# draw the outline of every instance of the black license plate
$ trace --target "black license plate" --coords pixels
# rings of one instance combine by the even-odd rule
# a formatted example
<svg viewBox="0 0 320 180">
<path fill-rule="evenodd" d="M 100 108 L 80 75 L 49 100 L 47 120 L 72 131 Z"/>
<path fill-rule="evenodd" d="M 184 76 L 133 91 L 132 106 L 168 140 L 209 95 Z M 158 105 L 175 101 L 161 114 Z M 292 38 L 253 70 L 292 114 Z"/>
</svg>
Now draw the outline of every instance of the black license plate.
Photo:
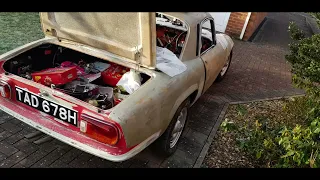
<svg viewBox="0 0 320 180">
<path fill-rule="evenodd" d="M 29 92 L 18 87 L 15 87 L 16 93 L 16 98 L 18 101 L 23 103 L 38 110 L 50 115 L 63 121 L 73 125 L 77 127 L 78 116 L 77 112 L 73 110 L 60 105 L 51 101 L 43 99 L 43 98 L 30 92 Z"/>
</svg>

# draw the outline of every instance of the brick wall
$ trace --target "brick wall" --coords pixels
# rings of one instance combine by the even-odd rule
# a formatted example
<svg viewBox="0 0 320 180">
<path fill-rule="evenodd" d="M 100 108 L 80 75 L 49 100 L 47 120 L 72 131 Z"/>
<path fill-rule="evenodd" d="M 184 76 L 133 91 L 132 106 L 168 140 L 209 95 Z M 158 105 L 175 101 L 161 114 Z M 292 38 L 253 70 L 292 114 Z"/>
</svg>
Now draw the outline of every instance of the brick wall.
<svg viewBox="0 0 320 180">
<path fill-rule="evenodd" d="M 231 12 L 230 16 L 225 33 L 229 35 L 239 39 L 240 35 L 244 25 L 246 19 L 248 14 L 248 12 Z M 252 12 L 245 32 L 243 38 L 245 41 L 249 39 L 256 29 L 260 24 L 263 20 L 267 14 L 266 12 Z"/>
<path fill-rule="evenodd" d="M 268 14 L 265 12 L 252 12 L 248 23 L 247 26 L 243 39 L 244 41 L 248 40 L 260 24 L 266 16 Z"/>
<path fill-rule="evenodd" d="M 238 38 L 239 38 L 240 35 L 246 19 L 248 13 L 246 12 L 231 12 L 228 23 L 226 29 L 225 33 L 230 35 L 231 36 Z"/>
</svg>

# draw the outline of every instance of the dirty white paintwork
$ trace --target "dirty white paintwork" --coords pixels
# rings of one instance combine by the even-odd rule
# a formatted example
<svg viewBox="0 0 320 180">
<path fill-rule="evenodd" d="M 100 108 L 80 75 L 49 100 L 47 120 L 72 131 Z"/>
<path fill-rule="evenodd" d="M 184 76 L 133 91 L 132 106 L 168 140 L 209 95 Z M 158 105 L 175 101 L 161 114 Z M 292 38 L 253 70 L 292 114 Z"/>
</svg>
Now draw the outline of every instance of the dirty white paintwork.
<svg viewBox="0 0 320 180">
<path fill-rule="evenodd" d="M 133 60 L 128 57 L 124 57 L 110 52 L 105 49 L 100 49 L 96 47 L 65 39 L 60 41 L 55 37 L 51 36 L 22 46 L 0 56 L 0 59 L 7 60 L 21 53 L 31 49 L 41 44 L 50 43 L 65 47 L 109 61 L 131 68 L 135 69 L 151 76 L 151 78 L 126 99 L 112 109 L 107 110 L 109 113 L 108 118 L 120 125 L 126 142 L 127 148 L 137 146 L 124 155 L 119 156 L 115 156 L 86 145 L 75 141 L 56 132 L 33 123 L 31 119 L 27 119 L 22 115 L 18 114 L 7 108 L 1 107 L 4 111 L 42 131 L 73 146 L 106 159 L 113 161 L 121 161 L 131 157 L 142 150 L 162 134 L 167 127 L 181 103 L 187 98 L 191 98 L 191 94 L 194 93 L 195 97 L 191 103 L 192 104 L 211 86 L 217 74 L 221 69 L 233 47 L 233 43 L 230 37 L 226 35 L 216 36 L 217 42 L 217 46 L 207 51 L 207 53 L 202 55 L 197 55 L 197 51 L 196 47 L 198 41 L 197 26 L 204 18 L 213 18 L 207 13 L 167 13 L 187 23 L 189 27 L 188 34 L 183 52 L 182 53 L 181 61 L 187 66 L 187 70 L 177 76 L 171 77 L 163 73 L 154 70 L 147 67 L 137 66 Z M 66 96 L 63 98 L 71 100 L 75 104 L 97 112 L 98 109 L 80 100 Z M 55 93 L 49 88 L 31 81 L 28 84 L 41 89 L 49 91 L 50 95 Z M 26 81 L 25 79 L 17 76 L 12 76 L 12 78 L 22 81 Z M 107 116 L 104 112 L 101 116 Z M 227 44 L 220 44 L 226 42 Z"/>
<path fill-rule="evenodd" d="M 157 17 L 156 20 L 156 24 L 167 27 L 177 29 L 183 31 L 187 31 L 188 29 L 188 28 L 184 23 L 184 26 L 181 26 L 175 25 L 169 22 L 167 22 L 167 19 L 163 18 L 161 18 Z"/>
<path fill-rule="evenodd" d="M 155 22 L 155 13 L 149 12 L 129 12 L 125 13 L 117 12 L 41 12 L 40 16 L 42 28 L 46 36 L 52 36 L 61 39 L 68 40 L 84 44 L 116 54 L 129 59 L 133 62 L 149 68 L 154 68 L 156 63 L 155 52 L 155 40 L 156 36 L 154 32 L 156 27 Z"/>
</svg>

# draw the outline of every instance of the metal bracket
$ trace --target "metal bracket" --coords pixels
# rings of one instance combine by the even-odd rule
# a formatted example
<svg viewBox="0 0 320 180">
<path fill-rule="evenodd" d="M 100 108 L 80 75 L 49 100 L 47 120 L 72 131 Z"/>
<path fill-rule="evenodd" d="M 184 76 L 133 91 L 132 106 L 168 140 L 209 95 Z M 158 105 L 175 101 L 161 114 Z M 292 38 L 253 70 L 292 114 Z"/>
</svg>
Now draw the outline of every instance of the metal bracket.
<svg viewBox="0 0 320 180">
<path fill-rule="evenodd" d="M 44 90 L 40 90 L 40 92 L 39 96 L 41 97 L 45 96 L 49 96 L 49 93 L 48 92 Z"/>
<path fill-rule="evenodd" d="M 135 49 L 135 58 L 137 62 L 137 69 L 138 71 L 141 66 L 141 55 L 143 51 L 143 48 L 138 46 L 136 46 Z"/>
</svg>

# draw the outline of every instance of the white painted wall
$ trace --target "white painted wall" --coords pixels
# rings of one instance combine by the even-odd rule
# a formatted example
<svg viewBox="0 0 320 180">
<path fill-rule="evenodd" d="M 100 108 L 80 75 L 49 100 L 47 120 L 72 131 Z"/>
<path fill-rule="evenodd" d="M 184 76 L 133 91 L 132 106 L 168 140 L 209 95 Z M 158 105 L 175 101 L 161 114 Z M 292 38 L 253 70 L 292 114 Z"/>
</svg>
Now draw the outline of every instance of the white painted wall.
<svg viewBox="0 0 320 180">
<path fill-rule="evenodd" d="M 216 31 L 222 32 L 224 33 L 226 29 L 228 22 L 231 12 L 209 12 L 214 19 L 215 23 L 215 27 Z"/>
</svg>

